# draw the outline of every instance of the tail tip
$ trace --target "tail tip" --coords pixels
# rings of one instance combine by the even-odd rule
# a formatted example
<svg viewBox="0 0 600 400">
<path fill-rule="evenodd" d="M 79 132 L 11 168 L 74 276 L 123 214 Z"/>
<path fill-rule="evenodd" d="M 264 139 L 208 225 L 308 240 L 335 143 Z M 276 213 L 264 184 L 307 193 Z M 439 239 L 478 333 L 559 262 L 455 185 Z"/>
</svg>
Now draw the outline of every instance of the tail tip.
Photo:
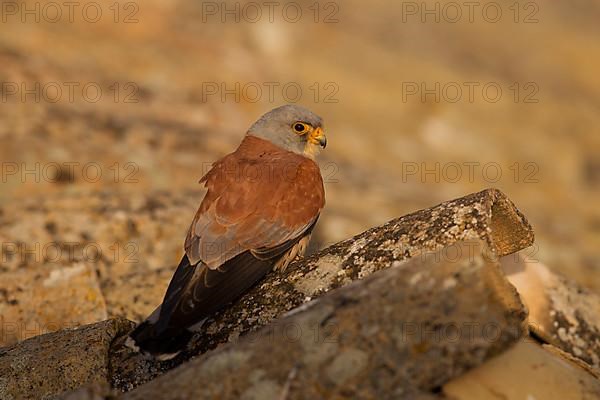
<svg viewBox="0 0 600 400">
<path fill-rule="evenodd" d="M 182 352 L 180 351 L 176 351 L 178 352 L 171 353 L 167 353 L 155 354 L 151 355 L 153 358 L 159 361 L 167 361 L 171 360 L 177 356 Z"/>
<path fill-rule="evenodd" d="M 182 351 L 178 351 L 170 353 L 151 353 L 142 349 L 137 343 L 135 339 L 128 335 L 123 345 L 133 351 L 141 354 L 148 358 L 151 358 L 160 361 L 168 361 L 174 358 L 179 355 Z"/>
<path fill-rule="evenodd" d="M 131 336 L 127 336 L 127 337 L 124 343 L 124 346 L 129 348 L 135 352 L 139 352 L 141 351 L 140 347 L 136 344 L 136 342 Z"/>
</svg>

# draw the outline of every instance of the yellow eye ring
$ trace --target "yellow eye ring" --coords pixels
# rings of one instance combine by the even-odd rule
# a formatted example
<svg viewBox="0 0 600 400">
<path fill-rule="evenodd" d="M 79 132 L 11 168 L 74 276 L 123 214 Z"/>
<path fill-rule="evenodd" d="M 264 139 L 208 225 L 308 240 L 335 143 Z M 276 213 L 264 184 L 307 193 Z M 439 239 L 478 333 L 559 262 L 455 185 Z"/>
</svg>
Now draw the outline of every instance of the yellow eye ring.
<svg viewBox="0 0 600 400">
<path fill-rule="evenodd" d="M 292 129 L 295 133 L 300 135 L 308 133 L 310 131 L 311 127 L 310 125 L 299 121 L 292 124 Z"/>
</svg>

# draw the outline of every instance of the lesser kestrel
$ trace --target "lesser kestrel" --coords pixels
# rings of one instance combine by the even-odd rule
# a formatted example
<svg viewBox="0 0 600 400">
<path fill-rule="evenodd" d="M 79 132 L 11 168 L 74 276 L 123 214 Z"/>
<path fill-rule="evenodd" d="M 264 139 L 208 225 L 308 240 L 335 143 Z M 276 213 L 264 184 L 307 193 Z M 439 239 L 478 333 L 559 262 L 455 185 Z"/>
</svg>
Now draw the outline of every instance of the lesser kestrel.
<svg viewBox="0 0 600 400">
<path fill-rule="evenodd" d="M 319 150 L 327 145 L 321 118 L 305 108 L 294 105 L 286 105 L 272 110 L 264 115 L 251 126 L 237 150 L 214 163 L 211 170 L 199 181 L 206 186 L 207 191 L 191 224 L 185 240 L 185 253 L 169 285 L 161 305 L 131 333 L 127 341 L 129 346 L 161 359 L 171 358 L 183 349 L 194 331 L 198 329 L 206 319 L 240 296 L 273 269 L 285 269 L 294 258 L 304 252 L 325 201 L 323 183 L 319 168 L 314 159 Z"/>
</svg>

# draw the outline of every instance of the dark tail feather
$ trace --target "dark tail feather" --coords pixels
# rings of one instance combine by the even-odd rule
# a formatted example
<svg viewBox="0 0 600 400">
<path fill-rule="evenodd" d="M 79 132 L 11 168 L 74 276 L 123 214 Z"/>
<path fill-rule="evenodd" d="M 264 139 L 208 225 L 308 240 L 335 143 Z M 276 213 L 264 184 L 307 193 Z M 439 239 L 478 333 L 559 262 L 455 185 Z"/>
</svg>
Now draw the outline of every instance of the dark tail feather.
<svg viewBox="0 0 600 400">
<path fill-rule="evenodd" d="M 202 263 L 192 266 L 186 256 L 183 257 L 170 283 L 161 306 L 157 309 L 129 335 L 125 345 L 131 348 L 151 355 L 160 360 L 167 360 L 174 357 L 185 348 L 194 331 L 201 328 L 205 320 L 234 301 L 264 277 L 273 267 L 277 260 L 301 240 L 300 236 L 272 249 L 257 249 L 256 254 L 249 250 L 242 252 L 215 269 L 211 269 Z"/>
<path fill-rule="evenodd" d="M 194 273 L 195 267 L 190 265 L 188 258 L 185 254 L 180 262 L 176 271 L 170 283 L 162 303 L 146 320 L 141 323 L 130 333 L 126 343 L 127 346 L 137 351 L 150 354 L 157 358 L 166 360 L 174 357 L 183 349 L 193 334 L 186 329 L 170 327 L 168 323 L 173 310 L 177 304 L 181 293 L 185 288 Z"/>
</svg>

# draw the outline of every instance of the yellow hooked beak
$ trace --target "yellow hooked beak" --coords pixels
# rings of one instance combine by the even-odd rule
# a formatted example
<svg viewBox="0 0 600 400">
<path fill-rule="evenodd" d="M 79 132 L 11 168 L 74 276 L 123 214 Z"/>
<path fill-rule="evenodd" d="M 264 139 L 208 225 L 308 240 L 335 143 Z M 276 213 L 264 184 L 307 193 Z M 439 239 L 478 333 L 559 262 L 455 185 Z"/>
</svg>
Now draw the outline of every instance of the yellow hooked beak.
<svg viewBox="0 0 600 400">
<path fill-rule="evenodd" d="M 308 141 L 313 144 L 318 145 L 319 145 L 323 148 L 325 148 L 327 144 L 327 140 L 322 128 L 321 127 L 317 127 L 309 134 Z"/>
</svg>

